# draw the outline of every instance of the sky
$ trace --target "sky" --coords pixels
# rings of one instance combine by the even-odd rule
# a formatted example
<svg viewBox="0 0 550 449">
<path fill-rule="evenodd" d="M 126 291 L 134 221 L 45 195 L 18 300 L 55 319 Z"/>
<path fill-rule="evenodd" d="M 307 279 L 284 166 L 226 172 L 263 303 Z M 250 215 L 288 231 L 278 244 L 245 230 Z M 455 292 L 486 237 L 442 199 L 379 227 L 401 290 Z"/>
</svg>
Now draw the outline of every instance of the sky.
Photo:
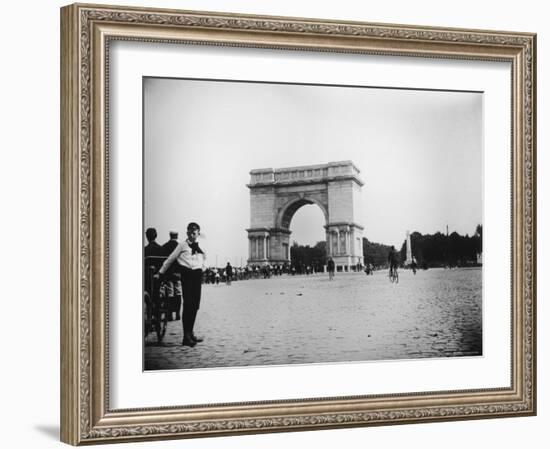
<svg viewBox="0 0 550 449">
<path fill-rule="evenodd" d="M 167 239 L 169 230 L 177 230 L 184 237 L 187 223 L 194 220 L 201 225 L 201 241 L 212 262 L 237 264 L 246 263 L 248 244 L 246 229 L 250 227 L 250 193 L 246 185 L 250 180 L 250 170 L 260 168 L 278 168 L 351 160 L 357 167 L 364 183 L 361 194 L 362 214 L 357 220 L 364 228 L 363 235 L 371 241 L 400 247 L 408 230 L 429 233 L 449 231 L 472 235 L 477 224 L 482 223 L 483 193 L 483 94 L 478 92 L 458 92 L 397 89 L 154 78 L 144 78 L 144 228 L 153 227 L 157 229 L 161 245 Z M 317 206 L 305 206 L 297 211 L 291 223 L 291 241 L 312 245 L 325 238 L 323 214 Z"/>
</svg>

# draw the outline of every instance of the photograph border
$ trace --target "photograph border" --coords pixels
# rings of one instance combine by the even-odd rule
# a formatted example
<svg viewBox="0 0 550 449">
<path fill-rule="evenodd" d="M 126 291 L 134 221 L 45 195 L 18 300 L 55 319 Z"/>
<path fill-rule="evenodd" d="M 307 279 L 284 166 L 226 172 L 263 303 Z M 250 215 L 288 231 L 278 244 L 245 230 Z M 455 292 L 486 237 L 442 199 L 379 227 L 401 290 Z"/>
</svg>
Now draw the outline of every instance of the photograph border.
<svg viewBox="0 0 550 449">
<path fill-rule="evenodd" d="M 333 428 L 528 415 L 536 413 L 536 34 L 526 33 L 442 28 L 308 19 L 94 5 L 75 4 L 61 8 L 61 418 L 61 440 L 74 445 L 82 444 Z M 108 80 L 109 44 L 116 40 L 258 48 L 487 61 L 511 62 L 511 172 L 512 272 L 511 301 L 512 327 L 511 388 L 363 396 L 348 398 L 317 398 L 186 407 L 164 407 L 135 410 L 111 410 L 109 406 L 108 320 L 109 259 Z"/>
</svg>

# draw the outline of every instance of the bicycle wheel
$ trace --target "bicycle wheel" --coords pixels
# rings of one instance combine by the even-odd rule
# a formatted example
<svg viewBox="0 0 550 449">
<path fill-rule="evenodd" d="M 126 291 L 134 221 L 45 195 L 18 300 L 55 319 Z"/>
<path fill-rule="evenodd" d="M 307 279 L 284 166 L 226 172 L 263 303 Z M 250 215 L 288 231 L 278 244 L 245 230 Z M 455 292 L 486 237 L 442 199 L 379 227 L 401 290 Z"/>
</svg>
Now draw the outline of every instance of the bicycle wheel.
<svg viewBox="0 0 550 449">
<path fill-rule="evenodd" d="M 143 332 L 144 338 L 146 341 L 149 332 L 153 330 L 152 319 L 153 321 L 153 313 L 150 299 L 148 294 L 146 292 L 144 295 L 143 313 L 144 325 Z"/>
<path fill-rule="evenodd" d="M 165 336 L 167 327 L 168 315 L 163 303 L 159 308 L 155 325 L 155 329 L 157 336 L 157 342 L 160 344 Z"/>
</svg>

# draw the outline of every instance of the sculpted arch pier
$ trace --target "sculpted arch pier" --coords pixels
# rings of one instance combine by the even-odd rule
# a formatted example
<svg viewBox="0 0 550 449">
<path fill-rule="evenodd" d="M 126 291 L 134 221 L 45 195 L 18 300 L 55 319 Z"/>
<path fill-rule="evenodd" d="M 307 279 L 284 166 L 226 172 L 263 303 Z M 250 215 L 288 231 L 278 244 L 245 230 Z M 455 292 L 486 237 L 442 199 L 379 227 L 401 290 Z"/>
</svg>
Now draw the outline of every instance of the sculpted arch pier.
<svg viewBox="0 0 550 449">
<path fill-rule="evenodd" d="M 307 204 L 315 204 L 323 211 L 325 222 L 327 256 L 332 257 L 336 265 L 348 270 L 350 266 L 363 263 L 362 239 L 363 227 L 357 220 L 361 215 L 361 189 L 364 183 L 359 177 L 359 170 L 350 160 L 325 164 L 274 169 L 270 168 L 252 170 L 250 183 L 246 185 L 250 190 L 250 200 L 251 222 L 248 232 L 249 246 L 248 264 L 263 265 L 290 262 L 290 250 L 289 245 L 291 232 L 289 228 L 292 218 L 298 209 Z"/>
</svg>

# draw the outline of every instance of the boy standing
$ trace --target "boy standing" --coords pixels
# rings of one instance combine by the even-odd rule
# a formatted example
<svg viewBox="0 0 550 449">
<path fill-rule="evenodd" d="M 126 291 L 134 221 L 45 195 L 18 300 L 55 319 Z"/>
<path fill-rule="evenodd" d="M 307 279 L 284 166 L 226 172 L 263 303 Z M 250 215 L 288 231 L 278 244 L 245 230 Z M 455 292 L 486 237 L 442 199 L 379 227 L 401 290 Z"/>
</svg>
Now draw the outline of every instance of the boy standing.
<svg viewBox="0 0 550 449">
<path fill-rule="evenodd" d="M 202 272 L 206 267 L 206 255 L 199 246 L 197 240 L 200 234 L 200 226 L 194 222 L 190 222 L 187 227 L 187 239 L 177 245 L 173 251 L 166 260 L 160 269 L 157 277 L 165 274 L 172 264 L 175 262 L 174 271 L 180 273 L 183 290 L 183 314 L 182 318 L 183 330 L 183 336 L 182 345 L 193 347 L 198 343 L 203 341 L 203 338 L 198 337 L 194 334 L 193 330 L 200 303 L 202 280 Z"/>
</svg>

